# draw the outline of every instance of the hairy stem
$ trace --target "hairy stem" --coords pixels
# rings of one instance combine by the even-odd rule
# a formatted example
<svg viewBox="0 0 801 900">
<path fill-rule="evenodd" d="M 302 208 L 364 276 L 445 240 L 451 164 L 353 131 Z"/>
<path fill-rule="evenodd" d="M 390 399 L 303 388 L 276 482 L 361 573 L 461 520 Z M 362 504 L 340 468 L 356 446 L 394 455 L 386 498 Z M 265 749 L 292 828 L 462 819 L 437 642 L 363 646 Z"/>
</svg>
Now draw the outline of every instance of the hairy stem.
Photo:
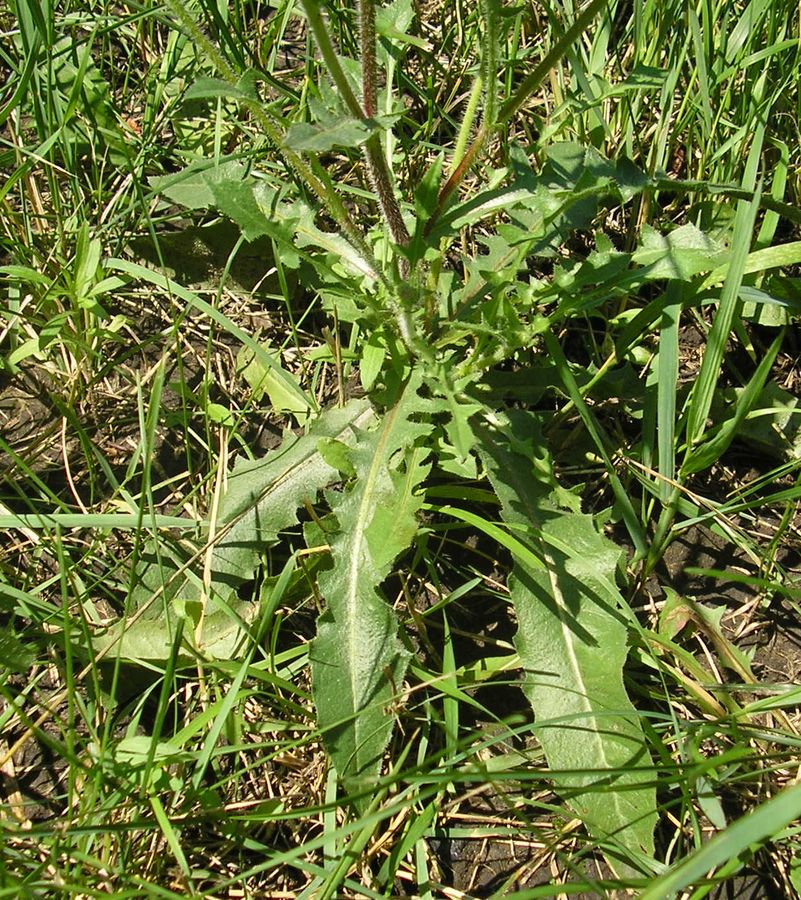
<svg viewBox="0 0 801 900">
<path fill-rule="evenodd" d="M 377 113 L 377 71 L 376 48 L 375 7 L 373 0 L 358 0 L 358 8 L 362 85 L 362 98 L 365 116 L 372 119 Z"/>
<path fill-rule="evenodd" d="M 362 64 L 362 85 L 364 110 L 356 97 L 341 65 L 328 29 L 324 21 L 319 0 L 301 0 L 313 35 L 324 62 L 349 112 L 356 118 L 372 118 L 377 112 L 377 88 L 375 42 L 375 9 L 373 0 L 360 0 L 358 7 Z M 380 208 L 393 240 L 400 245 L 406 245 L 410 239 L 394 194 L 393 179 L 381 150 L 380 139 L 376 133 L 364 145 L 363 154 L 370 182 L 376 194 Z"/>
<path fill-rule="evenodd" d="M 385 157 L 383 153 L 379 134 L 375 134 L 368 140 L 363 149 L 363 153 L 371 184 L 376 193 L 382 213 L 395 243 L 405 246 L 410 239 L 394 193 L 394 182 Z M 358 9 L 362 82 L 362 94 L 365 118 L 374 118 L 377 113 L 377 75 L 375 9 L 374 0 L 358 0 Z"/>
<path fill-rule="evenodd" d="M 257 99 L 242 98 L 242 102 L 298 177 L 325 207 L 347 239 L 391 296 L 396 297 L 396 289 L 376 260 L 370 246 L 344 205 L 329 176 L 314 155 L 308 161 L 284 145 L 283 128 Z M 340 65 L 321 14 L 318 0 L 302 0 L 314 35 L 323 56 L 347 106 L 356 117 L 362 118 L 362 110 Z M 364 148 L 380 176 L 374 183 L 392 234 L 397 243 L 406 243 L 409 239 L 393 194 L 388 170 L 376 134 L 371 140 L 373 146 Z M 225 81 L 233 86 L 238 86 L 238 76 L 213 43 L 204 33 L 191 13 L 177 0 L 166 0 L 166 5 L 197 46 L 201 48 Z M 402 303 L 396 300 L 392 305 L 392 312 L 399 335 L 413 355 L 420 355 L 419 342 L 415 341 L 410 316 Z"/>
<path fill-rule="evenodd" d="M 498 23 L 500 12 L 498 0 L 482 0 L 481 5 L 484 25 L 482 35 L 481 70 L 481 77 L 485 86 L 483 116 L 482 123 L 489 134 L 493 130 L 495 122 L 498 62 L 498 52 L 499 34 Z"/>
<path fill-rule="evenodd" d="M 454 149 L 452 174 L 457 170 L 465 154 L 475 120 L 484 87 L 480 73 L 474 81 L 461 124 Z"/>
<path fill-rule="evenodd" d="M 245 98 L 241 101 L 257 121 L 273 145 L 281 150 L 283 157 L 299 178 L 326 208 L 347 239 L 380 280 L 387 282 L 371 250 L 324 171 L 319 167 L 313 167 L 297 154 L 283 145 L 283 131 L 278 123 L 258 101 Z M 225 59 L 214 44 L 204 33 L 191 13 L 177 0 L 166 0 L 166 5 L 197 46 L 201 48 L 223 79 L 234 87 L 238 84 L 237 74 Z M 359 106 L 354 96 L 353 100 L 358 110 Z"/>
<path fill-rule="evenodd" d="M 441 190 L 437 209 L 427 225 L 427 234 L 431 231 L 444 210 L 447 203 L 477 158 L 487 139 L 497 130 L 511 119 L 539 86 L 550 71 L 565 54 L 569 48 L 588 26 L 599 10 L 608 0 L 591 0 L 586 8 L 528 76 L 522 82 L 511 98 L 504 103 L 494 120 L 490 121 L 486 116 L 472 143 L 455 170 Z M 486 86 L 488 92 L 494 89 L 494 82 Z"/>
</svg>

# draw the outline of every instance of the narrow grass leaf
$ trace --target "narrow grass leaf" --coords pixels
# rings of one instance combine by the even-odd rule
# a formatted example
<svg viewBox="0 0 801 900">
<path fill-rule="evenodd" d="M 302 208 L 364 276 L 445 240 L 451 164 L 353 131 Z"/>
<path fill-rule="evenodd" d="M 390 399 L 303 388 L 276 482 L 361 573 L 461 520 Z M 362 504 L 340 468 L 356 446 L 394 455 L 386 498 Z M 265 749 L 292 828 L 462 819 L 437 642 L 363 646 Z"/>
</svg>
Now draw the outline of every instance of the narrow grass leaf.
<svg viewBox="0 0 801 900">
<path fill-rule="evenodd" d="M 718 432 L 708 441 L 690 450 L 682 468 L 682 473 L 687 475 L 699 472 L 707 468 L 717 461 L 736 437 L 740 436 L 744 422 L 760 398 L 784 337 L 783 329 L 763 357 L 748 384 L 738 395 L 732 416 L 726 420 Z"/>
<path fill-rule="evenodd" d="M 702 438 L 718 379 L 721 365 L 739 300 L 739 292 L 749 251 L 762 189 L 757 188 L 751 201 L 739 201 L 736 213 L 732 241 L 733 250 L 727 275 L 721 293 L 720 304 L 710 331 L 699 375 L 693 389 L 690 403 L 687 432 L 688 446 L 695 444 Z M 751 187 L 756 179 L 756 171 L 764 133 L 764 125 L 755 135 L 749 158 L 744 186 Z"/>
<path fill-rule="evenodd" d="M 801 783 L 787 788 L 754 810 L 750 811 L 706 843 L 664 875 L 654 880 L 640 895 L 640 900 L 664 900 L 675 897 L 683 890 L 706 876 L 716 868 L 732 860 L 751 857 L 759 846 L 798 819 L 801 808 Z"/>
<path fill-rule="evenodd" d="M 250 349 L 262 365 L 273 370 L 277 378 L 282 379 L 288 395 L 294 398 L 298 411 L 308 411 L 314 409 L 314 405 L 300 388 L 294 379 L 252 336 L 236 325 L 225 315 L 191 291 L 183 287 L 165 276 L 146 267 L 123 259 L 109 258 L 103 263 L 108 270 L 120 271 L 135 278 L 143 280 L 173 294 L 206 315 L 225 331 L 238 339 L 242 344 Z"/>
<path fill-rule="evenodd" d="M 574 376 L 560 345 L 550 330 L 546 329 L 543 333 L 546 346 L 555 363 L 561 379 L 584 424 L 605 464 L 612 489 L 636 551 L 637 559 L 647 555 L 647 543 L 645 534 L 629 496 L 618 476 L 609 453 L 600 427 L 580 392 Z"/>
<path fill-rule="evenodd" d="M 761 273 L 774 268 L 783 268 L 798 265 L 801 261 L 801 241 L 795 241 L 756 250 L 748 254 L 743 270 L 743 275 Z M 707 276 L 704 282 L 704 288 L 724 282 L 728 271 L 728 267 L 718 267 Z"/>
<path fill-rule="evenodd" d="M 672 489 L 671 483 L 675 476 L 675 451 L 676 399 L 679 369 L 679 320 L 682 306 L 680 294 L 676 286 L 679 282 L 672 282 L 668 284 L 667 293 L 670 299 L 663 312 L 659 343 L 657 394 L 657 437 L 659 473 L 663 479 L 660 484 L 660 498 L 664 504 L 668 502 Z"/>
<path fill-rule="evenodd" d="M 172 824 L 160 800 L 156 795 L 152 794 L 149 799 L 156 819 L 167 843 L 184 877 L 189 879 L 191 875 L 190 868 L 182 848 L 179 834 Z"/>
<path fill-rule="evenodd" d="M 45 513 L 41 514 L 0 514 L 0 528 L 34 529 L 49 530 L 59 527 L 66 529 L 76 528 L 106 530 L 136 530 L 142 527 L 142 516 L 136 513 Z M 198 522 L 184 517 L 170 516 L 158 514 L 148 518 L 148 524 L 160 529 L 172 529 L 193 530 L 197 528 Z"/>
</svg>

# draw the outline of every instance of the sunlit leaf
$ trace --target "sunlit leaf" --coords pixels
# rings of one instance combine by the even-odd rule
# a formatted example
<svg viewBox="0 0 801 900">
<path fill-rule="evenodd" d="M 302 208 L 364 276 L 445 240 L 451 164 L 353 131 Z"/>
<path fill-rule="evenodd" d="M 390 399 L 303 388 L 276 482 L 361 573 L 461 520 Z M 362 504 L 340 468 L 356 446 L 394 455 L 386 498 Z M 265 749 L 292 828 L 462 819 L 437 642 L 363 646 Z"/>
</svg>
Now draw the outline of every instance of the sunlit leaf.
<svg viewBox="0 0 801 900">
<path fill-rule="evenodd" d="M 395 721 L 390 712 L 394 693 L 402 683 L 409 655 L 397 637 L 397 617 L 378 590 L 394 559 L 409 546 L 417 530 L 416 514 L 423 500 L 416 490 L 429 470 L 424 460 L 428 452 L 415 446 L 432 427 L 425 423 L 426 403 L 417 394 L 415 385 L 407 385 L 398 403 L 386 413 L 378 427 L 361 434 L 350 456 L 357 476 L 351 489 L 331 500 L 341 530 L 330 540 L 333 567 L 319 576 L 319 588 L 328 605 L 318 622 L 318 632 L 310 651 L 314 697 L 324 741 L 344 786 L 350 792 L 370 791 L 380 770 L 382 756 Z"/>
<path fill-rule="evenodd" d="M 622 551 L 596 531 L 592 518 L 575 511 L 575 500 L 556 486 L 534 417 L 521 413 L 497 421 L 497 428 L 478 431 L 489 478 L 502 502 L 502 517 L 542 564 L 533 567 L 525 556 L 517 553 L 510 588 L 518 620 L 516 644 L 525 672 L 523 689 L 535 712 L 537 730 L 557 788 L 593 836 L 612 842 L 624 856 L 623 871 L 643 857 L 653 857 L 656 808 L 652 765 L 638 717 L 625 691 L 622 673 L 627 654 L 626 625 L 621 610 L 623 603 L 615 582 Z"/>
</svg>

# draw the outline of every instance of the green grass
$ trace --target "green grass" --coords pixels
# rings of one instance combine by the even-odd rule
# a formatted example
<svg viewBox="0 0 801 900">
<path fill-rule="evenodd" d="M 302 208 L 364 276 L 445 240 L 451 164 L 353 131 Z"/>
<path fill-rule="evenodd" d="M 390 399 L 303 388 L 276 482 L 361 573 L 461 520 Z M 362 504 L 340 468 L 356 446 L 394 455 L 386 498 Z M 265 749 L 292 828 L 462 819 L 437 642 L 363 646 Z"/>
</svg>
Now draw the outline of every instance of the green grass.
<svg viewBox="0 0 801 900">
<path fill-rule="evenodd" d="M 2 63 L 10 74 L 0 110 L 0 260 L 5 298 L 0 325 L 0 829 L 0 896 L 261 897 L 542 897 L 585 891 L 597 896 L 700 897 L 759 881 L 755 895 L 801 896 L 797 772 L 801 418 L 798 413 L 799 219 L 799 17 L 791 3 L 622 4 L 609 0 L 563 54 L 558 41 L 581 11 L 573 4 L 395 4 L 394 31 L 380 15 L 378 112 L 390 126 L 363 141 L 335 103 L 362 52 L 355 5 L 330 3 L 325 30 L 348 60 L 333 82 L 295 3 L 199 3 L 179 21 L 168 6 L 14 2 L 3 18 Z M 570 710 L 545 706 L 516 631 L 540 572 L 582 584 L 612 615 L 598 627 L 628 651 L 620 703 L 650 764 L 598 763 L 604 805 L 656 788 L 655 852 L 636 853 L 581 814 L 585 772 L 560 765 L 549 735 L 583 731 Z M 350 547 L 379 590 L 399 653 L 380 657 L 381 693 L 361 710 L 331 713 L 342 689 L 320 674 L 339 646 L 324 643 Z M 276 466 L 306 428 L 314 437 L 307 483 L 259 481 L 260 461 Z M 600 531 L 622 551 L 619 569 L 581 570 L 558 519 L 600 553 Z M 384 477 L 382 542 L 351 510 Z M 366 393 L 358 428 L 322 434 L 336 409 Z M 336 741 L 356 733 L 356 756 L 378 739 L 378 760 L 351 768 Z M 231 506 L 249 478 L 274 499 Z M 396 204 L 412 237 L 403 254 L 390 221 Z M 519 106 L 512 98 L 540 64 L 542 77 Z M 392 728 L 383 739 L 360 730 L 375 714 Z M 513 474 L 524 459 L 529 477 L 515 494 Z M 442 191 L 445 180 L 475 150 L 475 160 Z"/>
</svg>

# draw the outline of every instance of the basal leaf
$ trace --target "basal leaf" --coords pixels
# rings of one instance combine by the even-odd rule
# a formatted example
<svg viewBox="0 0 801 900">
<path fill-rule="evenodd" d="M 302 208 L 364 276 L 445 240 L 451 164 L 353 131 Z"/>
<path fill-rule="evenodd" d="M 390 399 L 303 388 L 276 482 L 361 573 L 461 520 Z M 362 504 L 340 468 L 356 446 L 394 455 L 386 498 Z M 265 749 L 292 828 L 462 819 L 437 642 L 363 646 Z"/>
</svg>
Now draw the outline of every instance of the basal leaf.
<svg viewBox="0 0 801 900">
<path fill-rule="evenodd" d="M 336 495 L 332 505 L 341 529 L 330 541 L 333 567 L 319 576 L 319 587 L 327 605 L 310 652 L 314 697 L 324 742 L 347 791 L 354 792 L 370 791 L 378 774 L 382 755 L 393 729 L 393 718 L 389 713 L 396 687 L 402 683 L 409 657 L 397 636 L 397 622 L 393 611 L 378 591 L 395 558 L 410 545 L 417 528 L 416 515 L 423 500 L 415 491 L 429 470 L 424 461 L 427 452 L 416 445 L 432 427 L 424 421 L 428 413 L 426 402 L 417 395 L 416 385 L 408 384 L 396 405 L 388 411 L 377 428 L 361 433 L 350 458 L 357 474 L 353 485 L 345 494 Z"/>
<path fill-rule="evenodd" d="M 248 626 L 256 619 L 259 607 L 258 603 L 233 599 L 227 609 L 219 609 L 204 618 L 200 641 L 196 642 L 191 623 L 186 622 L 182 634 L 182 641 L 177 654 L 177 661 L 180 666 L 193 665 L 196 661 L 196 654 L 215 660 L 229 660 L 235 657 L 245 641 Z M 107 653 L 110 660 L 118 656 L 126 661 L 154 664 L 164 663 L 171 655 L 177 632 L 177 616 L 172 612 L 158 617 L 144 616 L 137 619 L 130 625 L 123 621 L 92 640 L 92 646 L 94 654 Z"/>
<path fill-rule="evenodd" d="M 224 583 L 234 586 L 252 577 L 262 552 L 278 538 L 279 533 L 297 522 L 297 510 L 305 500 L 313 502 L 319 491 L 340 479 L 339 471 L 328 463 L 319 450 L 320 439 L 333 439 L 347 445 L 354 445 L 359 431 L 374 423 L 375 417 L 368 400 L 351 400 L 345 407 L 329 409 L 314 422 L 305 434 L 288 433 L 279 448 L 268 453 L 263 459 L 239 462 L 229 477 L 227 490 L 221 501 L 216 531 L 223 536 L 215 543 L 212 561 L 214 583 Z"/>
<path fill-rule="evenodd" d="M 624 689 L 622 672 L 627 654 L 626 626 L 619 609 L 623 601 L 614 582 L 622 551 L 597 532 L 591 518 L 573 510 L 555 484 L 533 417 L 517 413 L 494 430 L 480 429 L 482 454 L 490 480 L 502 504 L 502 518 L 544 564 L 538 568 L 518 556 L 509 585 L 518 620 L 517 649 L 526 673 L 524 690 L 534 710 L 541 742 L 557 788 L 594 837 L 613 843 L 630 862 L 653 854 L 653 831 L 656 821 L 653 769 L 638 717 Z"/>
<path fill-rule="evenodd" d="M 171 546 L 165 542 L 158 546 L 152 540 L 145 547 L 133 576 L 135 582 L 131 595 L 131 613 L 92 640 L 92 649 L 95 654 L 106 654 L 110 660 L 118 656 L 124 660 L 157 664 L 165 662 L 173 651 L 182 610 L 190 608 L 204 596 L 202 579 L 196 572 L 202 568 L 201 552 L 187 541 Z M 196 634 L 194 619 L 185 621 L 177 656 L 178 665 L 189 665 L 195 662 L 197 655 L 213 659 L 231 659 L 244 642 L 249 624 L 256 619 L 260 607 L 257 602 L 239 600 L 232 588 L 219 585 L 208 591 L 200 635 Z"/>
</svg>

